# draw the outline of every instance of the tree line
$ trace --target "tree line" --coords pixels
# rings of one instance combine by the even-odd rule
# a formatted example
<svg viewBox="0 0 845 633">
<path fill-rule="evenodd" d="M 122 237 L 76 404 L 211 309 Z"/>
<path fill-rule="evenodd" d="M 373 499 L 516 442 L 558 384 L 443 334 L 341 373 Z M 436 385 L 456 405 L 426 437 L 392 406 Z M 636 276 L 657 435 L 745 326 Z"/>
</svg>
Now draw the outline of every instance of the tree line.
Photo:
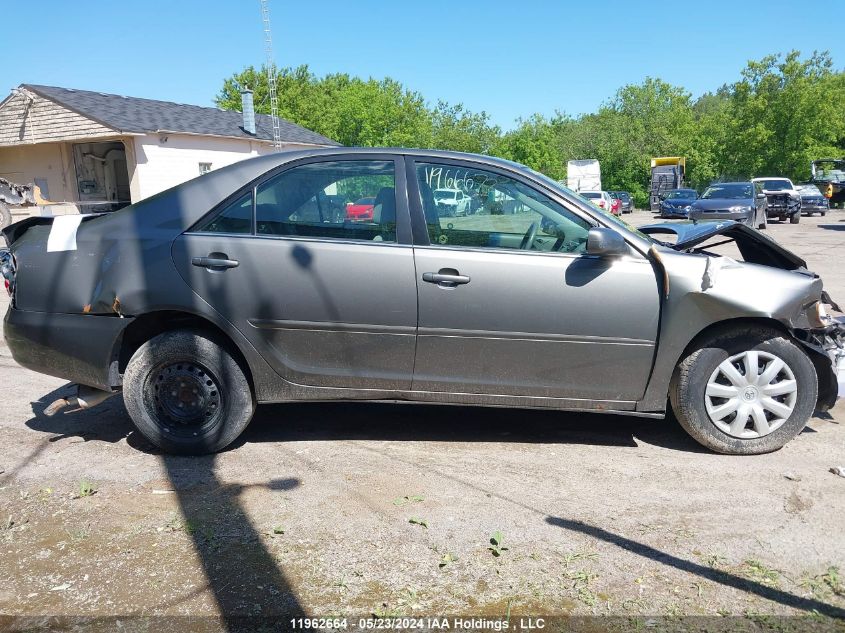
<svg viewBox="0 0 845 633">
<path fill-rule="evenodd" d="M 438 101 L 433 104 L 395 79 L 365 79 L 340 73 L 318 77 L 305 66 L 277 69 L 278 115 L 348 146 L 393 146 L 444 149 L 493 155 L 523 163 L 556 179 L 565 179 L 568 159 L 595 158 L 601 162 L 603 184 L 607 189 L 630 191 L 640 207 L 646 203 L 652 156 L 686 156 L 688 184 L 699 189 L 714 181 L 780 174 L 801 181 L 809 178 L 811 159 L 845 156 L 845 72 L 835 69 L 829 52 L 815 52 L 804 59 L 797 50 L 748 62 L 738 80 L 696 98 L 682 87 L 654 78 L 622 87 L 594 113 L 574 116 L 558 111 L 553 115 L 531 114 L 507 132 L 492 123 L 487 112 L 471 112 L 462 105 Z M 241 110 L 241 87 L 253 89 L 256 112 L 270 113 L 266 68 L 249 67 L 225 80 L 215 100 L 219 108 Z"/>
</svg>

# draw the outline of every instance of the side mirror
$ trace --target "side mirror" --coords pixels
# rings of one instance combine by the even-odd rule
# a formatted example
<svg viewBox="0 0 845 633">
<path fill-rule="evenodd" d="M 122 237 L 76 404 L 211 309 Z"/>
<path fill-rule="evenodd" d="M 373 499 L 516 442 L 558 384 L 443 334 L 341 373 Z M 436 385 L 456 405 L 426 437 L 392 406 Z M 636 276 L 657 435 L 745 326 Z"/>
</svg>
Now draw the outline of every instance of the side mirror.
<svg viewBox="0 0 845 633">
<path fill-rule="evenodd" d="M 610 256 L 619 256 L 628 254 L 629 250 L 627 244 L 621 235 L 609 228 L 603 227 L 598 227 L 589 229 L 587 243 L 587 254 L 593 255 Z"/>
<path fill-rule="evenodd" d="M 766 198 L 766 194 L 762 193 L 755 194 L 757 199 L 764 199 Z"/>
</svg>

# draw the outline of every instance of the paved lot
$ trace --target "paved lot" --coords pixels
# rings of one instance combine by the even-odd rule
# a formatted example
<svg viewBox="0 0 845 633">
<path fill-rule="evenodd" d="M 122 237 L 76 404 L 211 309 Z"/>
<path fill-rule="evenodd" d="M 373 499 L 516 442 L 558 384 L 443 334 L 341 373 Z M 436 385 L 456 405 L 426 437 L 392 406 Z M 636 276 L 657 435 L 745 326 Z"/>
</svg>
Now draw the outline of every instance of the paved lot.
<svg viewBox="0 0 845 633">
<path fill-rule="evenodd" d="M 845 481 L 828 470 L 845 462 L 845 406 L 813 419 L 805 432 L 780 452 L 758 457 L 725 457 L 704 451 L 673 423 L 625 417 L 409 405 L 323 404 L 263 407 L 237 447 L 218 456 L 176 459 L 158 454 L 134 432 L 119 397 L 94 410 L 48 419 L 41 410 L 66 389 L 61 381 L 20 369 L 0 344 L 0 614 L 38 615 L 189 614 L 195 615 L 344 614 L 611 614 L 622 615 L 733 614 L 747 616 L 817 612 L 819 617 L 843 618 Z M 770 224 L 771 235 L 806 258 L 824 278 L 833 297 L 845 302 L 845 211 L 834 211 L 825 219 L 804 218 L 798 226 Z M 506 548 L 496 557 L 490 548 L 490 537 L 501 530 Z M 641 225 L 651 214 L 640 212 L 626 217 Z"/>
</svg>

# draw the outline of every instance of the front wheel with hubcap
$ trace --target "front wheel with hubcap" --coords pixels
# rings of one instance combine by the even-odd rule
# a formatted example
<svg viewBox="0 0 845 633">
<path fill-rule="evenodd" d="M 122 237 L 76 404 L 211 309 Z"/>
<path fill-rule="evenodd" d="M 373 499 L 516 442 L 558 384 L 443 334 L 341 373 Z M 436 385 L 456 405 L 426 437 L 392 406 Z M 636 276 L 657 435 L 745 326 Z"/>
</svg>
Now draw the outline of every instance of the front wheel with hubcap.
<svg viewBox="0 0 845 633">
<path fill-rule="evenodd" d="M 686 356 L 677 367 L 670 386 L 670 400 L 678 421 L 692 437 L 705 446 L 717 452 L 729 454 L 759 454 L 777 450 L 801 432 L 814 410 L 817 398 L 817 378 L 814 366 L 804 351 L 777 330 L 748 327 L 721 332 Z"/>
<path fill-rule="evenodd" d="M 204 333 L 182 330 L 160 334 L 143 344 L 130 359 L 124 377 L 123 395 L 126 407 L 138 430 L 156 446 L 168 452 L 180 454 L 205 454 L 221 450 L 235 440 L 247 426 L 254 412 L 255 404 L 250 385 L 241 366 L 221 342 Z"/>
</svg>

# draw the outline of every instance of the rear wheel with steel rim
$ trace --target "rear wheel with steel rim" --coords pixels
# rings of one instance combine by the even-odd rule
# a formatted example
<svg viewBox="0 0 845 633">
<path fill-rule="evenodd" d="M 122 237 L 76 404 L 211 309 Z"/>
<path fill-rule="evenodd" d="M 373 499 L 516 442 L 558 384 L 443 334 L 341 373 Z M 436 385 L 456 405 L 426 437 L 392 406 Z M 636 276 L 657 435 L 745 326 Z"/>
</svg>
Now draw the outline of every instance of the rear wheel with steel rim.
<svg viewBox="0 0 845 633">
<path fill-rule="evenodd" d="M 134 353 L 128 364 L 124 377 L 124 400 L 128 411 L 138 429 L 148 440 L 165 451 L 180 454 L 201 454 L 220 451 L 237 438 L 248 424 L 255 410 L 255 401 L 243 368 L 224 342 L 209 334 L 185 330 L 179 330 L 158 335 L 145 343 Z"/>
<path fill-rule="evenodd" d="M 782 333 L 765 327 L 746 326 L 717 332 L 690 351 L 677 367 L 670 386 L 670 400 L 677 419 L 692 437 L 705 446 L 718 452 L 730 454 L 759 454 L 779 449 L 803 429 L 814 410 L 817 398 L 817 377 L 813 364 L 804 351 Z"/>
<path fill-rule="evenodd" d="M 160 425 L 169 435 L 190 438 L 204 434 L 221 422 L 222 413 L 224 409 L 219 380 L 206 367 L 191 361 L 185 360 L 174 362 L 167 361 L 148 375 L 144 390 L 145 404 L 149 410 L 155 411 Z"/>
</svg>

